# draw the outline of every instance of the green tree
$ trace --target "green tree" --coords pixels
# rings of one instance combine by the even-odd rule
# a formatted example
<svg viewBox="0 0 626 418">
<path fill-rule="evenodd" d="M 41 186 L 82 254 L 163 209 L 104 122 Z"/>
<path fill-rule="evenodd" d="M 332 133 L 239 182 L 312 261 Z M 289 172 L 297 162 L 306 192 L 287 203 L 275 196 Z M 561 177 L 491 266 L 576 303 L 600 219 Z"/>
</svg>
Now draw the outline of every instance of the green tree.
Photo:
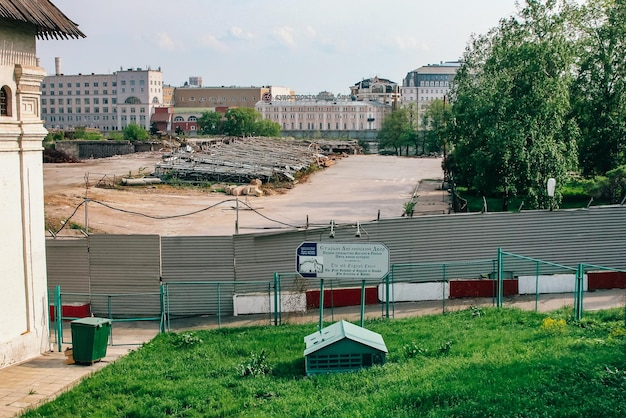
<svg viewBox="0 0 626 418">
<path fill-rule="evenodd" d="M 440 99 L 436 99 L 430 103 L 422 115 L 422 122 L 421 126 L 423 130 L 422 135 L 420 135 L 422 152 L 426 154 L 433 152 L 440 153 L 444 151 L 444 147 L 447 134 L 447 123 L 450 118 L 451 109 Z"/>
<path fill-rule="evenodd" d="M 124 139 L 131 141 L 143 141 L 148 139 L 149 135 L 147 131 L 142 127 L 135 123 L 131 123 L 125 127 L 123 131 Z"/>
<path fill-rule="evenodd" d="M 567 2 L 529 0 L 517 15 L 504 20 L 487 34 L 474 38 L 468 46 L 463 59 L 464 63 L 457 73 L 451 95 L 453 120 L 449 123 L 452 146 L 451 154 L 445 163 L 446 170 L 452 172 L 455 181 L 485 195 L 502 194 L 504 210 L 508 208 L 508 201 L 511 196 L 523 196 L 530 207 L 547 207 L 549 203 L 545 184 L 548 178 L 554 177 L 559 185 L 564 181 L 567 171 L 575 167 L 577 156 L 576 142 L 578 135 L 576 124 L 569 116 L 571 111 L 569 91 L 573 61 L 573 35 L 568 24 L 568 18 L 573 9 Z M 555 199 L 558 205 L 561 194 L 557 191 Z"/>
<path fill-rule="evenodd" d="M 390 147 L 394 149 L 396 154 L 400 155 L 403 147 L 406 147 L 406 152 L 408 156 L 408 146 L 416 142 L 416 132 L 411 126 L 408 109 L 402 108 L 393 111 L 386 116 L 383 122 L 382 127 L 377 136 L 379 143 L 379 148 L 382 149 Z"/>
<path fill-rule="evenodd" d="M 153 122 L 150 127 L 150 135 L 154 136 L 157 135 L 158 131 L 157 124 Z"/>
<path fill-rule="evenodd" d="M 253 134 L 257 136 L 272 137 L 276 137 L 280 135 L 281 128 L 279 124 L 268 119 L 264 119 L 256 122 L 255 128 Z"/>
<path fill-rule="evenodd" d="M 626 163 L 626 61 L 623 56 L 626 49 L 626 0 L 590 0 L 582 12 L 580 20 L 582 34 L 580 44 L 577 76 L 572 89 L 574 115 L 581 130 L 581 138 L 579 142 L 580 156 L 580 163 L 583 173 L 587 175 L 602 175 L 615 168 Z"/>
<path fill-rule="evenodd" d="M 220 113 L 212 111 L 206 111 L 198 118 L 197 123 L 199 128 L 199 132 L 204 135 L 218 135 L 223 134 L 224 125 L 223 123 L 222 116 Z"/>
<path fill-rule="evenodd" d="M 253 135 L 256 122 L 261 119 L 260 113 L 251 108 L 231 108 L 226 111 L 224 125 L 224 134 L 234 136 L 249 136 Z"/>
</svg>

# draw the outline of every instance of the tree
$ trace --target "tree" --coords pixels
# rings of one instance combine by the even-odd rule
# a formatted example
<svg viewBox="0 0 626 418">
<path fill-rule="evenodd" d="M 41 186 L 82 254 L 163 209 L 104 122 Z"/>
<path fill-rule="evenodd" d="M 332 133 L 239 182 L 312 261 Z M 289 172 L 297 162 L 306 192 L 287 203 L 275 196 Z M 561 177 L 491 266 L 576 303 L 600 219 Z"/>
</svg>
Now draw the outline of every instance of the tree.
<svg viewBox="0 0 626 418">
<path fill-rule="evenodd" d="M 206 135 L 219 135 L 223 133 L 223 123 L 222 116 L 220 113 L 212 111 L 205 111 L 197 121 L 200 133 Z"/>
<path fill-rule="evenodd" d="M 256 126 L 254 132 L 254 134 L 258 136 L 271 137 L 276 137 L 280 135 L 281 128 L 279 124 L 268 119 L 264 119 L 256 122 Z"/>
<path fill-rule="evenodd" d="M 564 2 L 558 4 L 553 0 L 528 0 L 526 6 L 517 15 L 504 20 L 487 34 L 474 38 L 466 50 L 461 67 L 457 73 L 451 95 L 453 119 L 449 125 L 452 148 L 450 157 L 445 163 L 446 169 L 452 172 L 455 181 L 485 195 L 503 194 L 503 210 L 507 208 L 509 196 L 523 196 L 530 207 L 547 207 L 549 203 L 545 183 L 552 176 L 560 185 L 564 181 L 567 171 L 575 167 L 577 156 L 576 142 L 578 131 L 574 121 L 569 117 L 571 109 L 569 91 L 573 61 L 572 35 L 567 18 L 573 7 Z M 557 204 L 561 195 L 557 192 L 556 197 Z"/>
<path fill-rule="evenodd" d="M 623 57 L 626 46 L 626 0 L 591 0 L 581 13 L 580 24 L 582 34 L 580 44 L 577 76 L 572 89 L 574 115 L 581 130 L 581 138 L 579 142 L 580 154 L 580 163 L 583 173 L 587 175 L 602 175 L 615 168 L 626 163 L 626 62 Z"/>
<path fill-rule="evenodd" d="M 158 131 L 157 124 L 153 122 L 150 127 L 150 135 L 154 136 L 157 135 Z"/>
<path fill-rule="evenodd" d="M 382 127 L 377 136 L 379 143 L 379 148 L 383 149 L 389 147 L 394 148 L 396 154 L 399 155 L 403 147 L 407 147 L 406 151 L 408 156 L 408 146 L 415 142 L 415 138 L 416 134 L 414 129 L 410 125 L 408 109 L 401 108 L 393 111 L 387 115 L 383 121 Z"/>
<path fill-rule="evenodd" d="M 226 111 L 224 125 L 224 134 L 234 136 L 250 136 L 253 134 L 256 123 L 261 117 L 260 113 L 251 108 L 231 108 Z"/>
<path fill-rule="evenodd" d="M 444 143 L 447 133 L 447 123 L 450 118 L 450 106 L 447 106 L 442 99 L 436 99 L 429 104 L 422 116 L 422 125 L 423 131 L 421 136 L 422 142 L 421 147 L 424 154 L 435 152 L 440 154 L 444 148 Z"/>
<path fill-rule="evenodd" d="M 142 127 L 135 123 L 131 123 L 125 127 L 123 131 L 124 137 L 125 140 L 134 141 L 139 141 L 148 140 L 149 136 L 148 132 Z"/>
</svg>

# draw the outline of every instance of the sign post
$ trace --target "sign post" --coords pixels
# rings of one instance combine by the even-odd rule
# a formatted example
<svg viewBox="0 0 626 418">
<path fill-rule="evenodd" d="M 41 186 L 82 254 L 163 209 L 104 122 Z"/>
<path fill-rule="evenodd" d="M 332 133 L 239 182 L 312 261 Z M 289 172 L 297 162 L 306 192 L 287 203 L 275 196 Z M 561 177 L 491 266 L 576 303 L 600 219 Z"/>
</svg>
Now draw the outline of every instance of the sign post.
<svg viewBox="0 0 626 418">
<path fill-rule="evenodd" d="M 323 326 L 324 290 L 324 278 L 351 279 L 361 279 L 362 283 L 361 312 L 361 326 L 363 322 L 365 298 L 365 281 L 369 279 L 383 279 L 389 272 L 389 250 L 384 244 L 367 242 L 304 242 L 296 249 L 296 271 L 305 278 L 320 278 L 320 321 L 319 326 L 320 332 Z"/>
</svg>

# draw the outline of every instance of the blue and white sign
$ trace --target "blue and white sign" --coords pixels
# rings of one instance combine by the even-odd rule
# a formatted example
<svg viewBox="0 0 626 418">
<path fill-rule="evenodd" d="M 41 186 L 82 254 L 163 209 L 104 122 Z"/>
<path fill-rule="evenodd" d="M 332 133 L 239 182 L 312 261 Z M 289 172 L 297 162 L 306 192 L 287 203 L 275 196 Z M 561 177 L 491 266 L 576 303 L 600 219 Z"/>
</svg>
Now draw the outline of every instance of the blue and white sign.
<svg viewBox="0 0 626 418">
<path fill-rule="evenodd" d="M 365 242 L 353 243 L 303 242 L 296 250 L 296 269 L 303 277 L 320 278 L 382 279 L 389 273 L 389 251 L 385 244 Z"/>
</svg>

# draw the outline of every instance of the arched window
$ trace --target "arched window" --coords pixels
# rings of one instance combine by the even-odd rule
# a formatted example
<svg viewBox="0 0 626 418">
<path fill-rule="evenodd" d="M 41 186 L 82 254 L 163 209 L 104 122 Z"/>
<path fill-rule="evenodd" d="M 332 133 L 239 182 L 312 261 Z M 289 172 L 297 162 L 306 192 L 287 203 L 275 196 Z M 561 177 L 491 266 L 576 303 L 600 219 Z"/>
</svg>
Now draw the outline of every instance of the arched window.
<svg viewBox="0 0 626 418">
<path fill-rule="evenodd" d="M 177 116 L 173 118 L 174 122 L 183 122 L 184 120 L 185 119 L 181 116 Z"/>
<path fill-rule="evenodd" d="M 11 116 L 11 94 L 10 90 L 7 86 L 3 86 L 0 89 L 0 116 Z"/>
<path fill-rule="evenodd" d="M 159 102 L 158 98 L 157 97 L 156 95 L 154 98 L 153 96 L 152 103 L 154 104 L 158 104 Z"/>
<path fill-rule="evenodd" d="M 195 122 L 197 121 L 197 117 L 195 116 L 190 116 L 188 119 L 189 122 Z"/>
<path fill-rule="evenodd" d="M 141 100 L 134 96 L 130 96 L 132 97 L 128 97 L 125 101 L 126 104 L 141 104 Z"/>
</svg>

